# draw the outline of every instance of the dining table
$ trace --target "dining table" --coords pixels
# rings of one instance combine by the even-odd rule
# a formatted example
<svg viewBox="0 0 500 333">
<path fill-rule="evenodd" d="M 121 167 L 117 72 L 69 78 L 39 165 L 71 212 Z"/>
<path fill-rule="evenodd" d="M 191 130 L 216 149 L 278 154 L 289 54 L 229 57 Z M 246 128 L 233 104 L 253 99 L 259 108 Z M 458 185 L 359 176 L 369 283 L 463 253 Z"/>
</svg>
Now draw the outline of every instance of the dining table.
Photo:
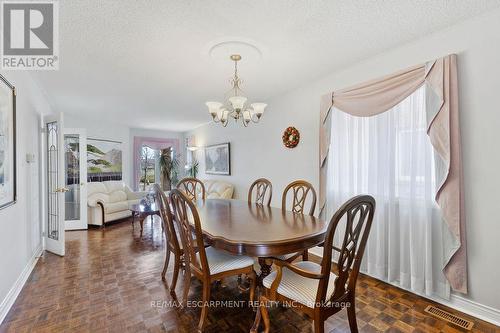
<svg viewBox="0 0 500 333">
<path fill-rule="evenodd" d="M 230 199 L 207 199 L 194 202 L 200 218 L 203 235 L 207 243 L 214 248 L 226 251 L 234 255 L 244 255 L 258 258 L 261 271 L 259 275 L 259 280 L 270 274 L 272 262 L 266 259 L 270 257 L 300 252 L 318 245 L 324 242 L 327 225 L 324 221 L 316 217 L 293 212 L 240 200 Z"/>
</svg>

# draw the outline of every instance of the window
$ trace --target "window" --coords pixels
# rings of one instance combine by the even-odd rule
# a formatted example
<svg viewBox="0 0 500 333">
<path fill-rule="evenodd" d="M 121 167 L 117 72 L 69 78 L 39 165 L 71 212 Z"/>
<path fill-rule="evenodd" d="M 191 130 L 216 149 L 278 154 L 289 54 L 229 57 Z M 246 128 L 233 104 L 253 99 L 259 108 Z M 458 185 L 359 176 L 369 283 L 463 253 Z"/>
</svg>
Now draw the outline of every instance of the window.
<svg viewBox="0 0 500 333">
<path fill-rule="evenodd" d="M 376 213 L 361 269 L 368 274 L 418 292 L 423 292 L 425 288 L 446 290 L 446 283 L 441 270 L 443 251 L 443 233 L 441 213 L 435 201 L 436 183 L 434 151 L 427 133 L 425 87 L 421 87 L 411 95 L 392 109 L 371 117 L 356 117 L 335 109 L 331 112 L 331 139 L 328 160 L 327 191 L 327 216 L 332 216 L 338 207 L 350 198 L 360 194 L 371 194 L 376 200 Z M 341 239 L 334 239 L 338 246 Z M 436 284 L 425 284 L 430 281 Z"/>
<path fill-rule="evenodd" d="M 159 151 L 151 148 L 145 145 L 141 147 L 140 164 L 140 168 L 141 174 L 139 180 L 139 188 L 144 191 L 149 190 L 151 185 L 157 182 L 157 175 L 160 175 L 157 171 L 158 167 L 157 162 L 159 155 Z"/>
</svg>

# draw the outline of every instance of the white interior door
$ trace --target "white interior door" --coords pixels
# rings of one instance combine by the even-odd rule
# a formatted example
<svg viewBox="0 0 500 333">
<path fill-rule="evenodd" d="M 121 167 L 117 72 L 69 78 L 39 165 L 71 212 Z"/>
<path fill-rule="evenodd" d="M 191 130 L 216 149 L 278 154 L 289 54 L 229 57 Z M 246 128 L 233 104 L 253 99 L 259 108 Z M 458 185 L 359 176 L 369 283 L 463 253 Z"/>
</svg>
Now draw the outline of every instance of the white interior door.
<svg viewBox="0 0 500 333">
<path fill-rule="evenodd" d="M 44 181 L 45 200 L 44 241 L 46 250 L 61 256 L 65 255 L 65 229 L 64 222 L 65 210 L 64 197 L 67 190 L 65 186 L 65 180 L 64 163 L 65 165 L 64 152 L 63 115 L 61 114 L 57 116 L 46 116 L 43 121 L 44 127 L 43 133 L 44 143 L 45 183 Z"/>
<path fill-rule="evenodd" d="M 79 230 L 88 228 L 87 219 L 87 192 L 86 188 L 87 174 L 87 159 L 86 155 L 87 147 L 86 141 L 87 141 L 85 129 L 77 129 L 63 128 L 64 138 L 64 152 L 65 166 L 64 170 L 65 176 L 65 188 L 69 190 L 65 192 L 65 230 Z"/>
</svg>

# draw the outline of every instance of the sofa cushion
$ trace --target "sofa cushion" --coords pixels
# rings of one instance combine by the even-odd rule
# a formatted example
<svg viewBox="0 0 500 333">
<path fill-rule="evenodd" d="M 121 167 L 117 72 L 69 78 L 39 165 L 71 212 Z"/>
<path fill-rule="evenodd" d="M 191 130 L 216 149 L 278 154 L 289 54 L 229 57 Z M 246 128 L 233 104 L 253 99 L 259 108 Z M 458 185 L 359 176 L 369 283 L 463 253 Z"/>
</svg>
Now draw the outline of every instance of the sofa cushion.
<svg viewBox="0 0 500 333">
<path fill-rule="evenodd" d="M 107 188 L 107 192 L 121 191 L 125 191 L 124 190 L 125 185 L 123 181 L 104 181 L 103 183 L 106 187 Z"/>
<path fill-rule="evenodd" d="M 207 192 L 209 191 L 215 181 L 213 180 L 204 180 L 202 181 L 204 185 Z"/>
<path fill-rule="evenodd" d="M 204 180 L 203 182 L 205 186 L 206 194 L 206 199 L 215 199 L 219 198 L 224 199 L 231 199 L 233 195 L 234 188 L 232 184 L 223 181 L 215 180 Z"/>
<path fill-rule="evenodd" d="M 105 193 L 105 195 L 108 191 L 105 185 L 101 182 L 91 182 L 87 184 L 87 194 L 89 197 L 94 194 L 97 193 Z"/>
<path fill-rule="evenodd" d="M 127 201 L 127 193 L 126 195 L 125 191 L 119 190 L 118 191 L 114 191 L 109 193 L 109 202 L 113 203 L 116 202 L 120 202 Z"/>
<path fill-rule="evenodd" d="M 109 201 L 109 197 L 107 194 L 98 192 L 88 196 L 88 205 L 94 207 L 92 206 L 96 206 L 97 202 L 108 203 Z"/>
<path fill-rule="evenodd" d="M 206 199 L 221 199 L 221 197 L 216 193 L 211 193 L 206 195 Z"/>
<path fill-rule="evenodd" d="M 121 211 L 125 211 L 129 209 L 129 206 L 127 201 L 123 201 L 125 202 L 117 202 L 105 204 L 105 213 L 108 214 L 117 212 Z"/>
<path fill-rule="evenodd" d="M 128 206 L 130 207 L 132 205 L 136 204 L 140 204 L 141 200 L 142 199 L 133 199 L 131 200 L 127 200 Z"/>
</svg>

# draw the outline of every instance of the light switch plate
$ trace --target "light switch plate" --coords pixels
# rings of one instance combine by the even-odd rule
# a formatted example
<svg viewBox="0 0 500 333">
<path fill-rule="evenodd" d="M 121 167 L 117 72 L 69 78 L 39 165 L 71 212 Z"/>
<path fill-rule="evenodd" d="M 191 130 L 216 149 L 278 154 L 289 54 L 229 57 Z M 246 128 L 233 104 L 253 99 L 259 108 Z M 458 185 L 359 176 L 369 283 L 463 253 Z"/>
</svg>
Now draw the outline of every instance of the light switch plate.
<svg viewBox="0 0 500 333">
<path fill-rule="evenodd" d="M 27 153 L 26 156 L 26 162 L 29 163 L 34 163 L 35 161 L 35 154 L 31 153 Z"/>
</svg>

